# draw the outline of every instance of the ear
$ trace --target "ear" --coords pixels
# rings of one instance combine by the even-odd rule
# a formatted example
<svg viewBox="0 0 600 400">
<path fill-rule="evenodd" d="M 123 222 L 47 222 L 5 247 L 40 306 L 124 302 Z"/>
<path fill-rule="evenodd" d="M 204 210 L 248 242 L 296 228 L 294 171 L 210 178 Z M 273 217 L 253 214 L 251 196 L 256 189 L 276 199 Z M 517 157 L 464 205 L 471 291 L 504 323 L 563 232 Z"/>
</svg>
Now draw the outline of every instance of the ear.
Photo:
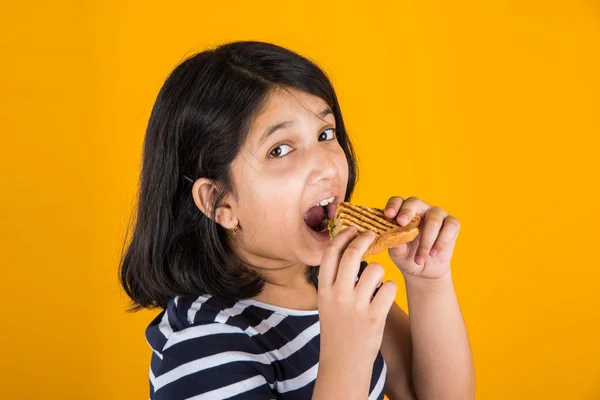
<svg viewBox="0 0 600 400">
<path fill-rule="evenodd" d="M 193 183 L 192 193 L 194 201 L 197 206 L 208 218 L 212 218 L 212 209 L 218 188 L 217 184 L 211 180 L 206 178 L 200 178 Z M 218 223 L 226 229 L 233 229 L 237 224 L 237 219 L 234 214 L 232 205 L 230 201 L 230 196 L 225 196 L 217 207 L 215 219 L 217 223 Z"/>
</svg>

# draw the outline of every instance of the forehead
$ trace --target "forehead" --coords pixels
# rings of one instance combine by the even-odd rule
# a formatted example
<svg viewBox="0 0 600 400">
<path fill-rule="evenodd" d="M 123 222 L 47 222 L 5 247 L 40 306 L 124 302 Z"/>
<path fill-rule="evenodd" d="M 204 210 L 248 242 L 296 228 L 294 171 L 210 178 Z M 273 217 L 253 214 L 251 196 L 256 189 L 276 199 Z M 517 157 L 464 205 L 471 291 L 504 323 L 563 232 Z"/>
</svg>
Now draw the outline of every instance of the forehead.
<svg viewBox="0 0 600 400">
<path fill-rule="evenodd" d="M 317 112 L 329 105 L 321 98 L 294 88 L 279 88 L 279 87 L 272 90 L 263 105 L 261 110 L 261 114 L 277 114 L 278 110 L 283 107 L 293 109 L 304 109 L 305 112 Z"/>
<path fill-rule="evenodd" d="M 276 88 L 268 96 L 258 112 L 251 125 L 249 135 L 252 140 L 259 140 L 262 135 L 269 126 L 285 121 L 295 121 L 301 118 L 307 118 L 320 120 L 320 114 L 325 110 L 330 108 L 324 100 L 318 97 L 293 88 L 285 88 L 287 89 Z M 334 119 L 332 114 L 325 118 Z"/>
</svg>

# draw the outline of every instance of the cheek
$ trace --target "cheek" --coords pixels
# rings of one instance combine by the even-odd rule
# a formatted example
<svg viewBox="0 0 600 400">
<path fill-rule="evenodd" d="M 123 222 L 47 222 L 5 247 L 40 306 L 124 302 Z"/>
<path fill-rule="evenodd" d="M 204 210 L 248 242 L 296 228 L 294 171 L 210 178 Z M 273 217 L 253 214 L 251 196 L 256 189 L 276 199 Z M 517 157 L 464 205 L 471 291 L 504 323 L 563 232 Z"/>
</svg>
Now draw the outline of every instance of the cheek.
<svg viewBox="0 0 600 400">
<path fill-rule="evenodd" d="M 340 147 L 336 154 L 335 158 L 335 162 L 337 166 L 341 180 L 345 183 L 347 182 L 348 178 L 348 172 L 349 165 L 344 152 L 343 151 Z"/>
<path fill-rule="evenodd" d="M 278 201 L 274 198 L 269 200 L 264 199 L 259 203 L 245 209 L 244 214 L 240 219 L 244 224 L 245 242 L 244 246 L 253 253 L 266 255 L 282 251 L 288 246 L 290 235 L 297 230 L 298 222 L 297 213 L 292 212 L 292 207 L 288 207 L 283 201 Z"/>
<path fill-rule="evenodd" d="M 244 223 L 247 232 L 253 236 L 256 240 L 260 240 L 259 236 L 266 236 L 270 237 L 284 233 L 289 233 L 293 223 L 298 223 L 298 209 L 299 205 L 296 202 L 299 196 L 293 182 L 276 179 L 272 181 L 263 178 L 260 185 L 254 185 L 241 200 L 243 208 L 239 210 L 243 213 L 239 217 Z"/>
<path fill-rule="evenodd" d="M 282 210 L 285 210 L 285 202 L 290 200 L 294 193 L 294 179 L 289 179 L 289 175 L 276 171 L 270 171 L 262 169 L 258 166 L 253 166 L 245 162 L 240 162 L 233 171 L 234 173 L 234 179 L 238 194 L 238 202 L 240 217 L 247 225 L 255 224 L 281 216 Z"/>
</svg>

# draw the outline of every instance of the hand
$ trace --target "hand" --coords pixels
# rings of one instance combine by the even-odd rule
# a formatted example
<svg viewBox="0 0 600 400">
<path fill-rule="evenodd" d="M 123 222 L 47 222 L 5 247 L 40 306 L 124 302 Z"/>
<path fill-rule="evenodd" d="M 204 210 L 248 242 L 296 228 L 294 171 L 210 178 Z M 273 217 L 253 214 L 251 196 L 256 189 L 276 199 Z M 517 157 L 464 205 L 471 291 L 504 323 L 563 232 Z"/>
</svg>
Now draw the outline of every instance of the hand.
<svg viewBox="0 0 600 400">
<path fill-rule="evenodd" d="M 338 234 L 327 245 L 320 265 L 318 282 L 318 306 L 321 331 L 321 343 L 320 366 L 326 366 L 337 373 L 341 371 L 353 371 L 370 372 L 381 345 L 386 318 L 395 298 L 397 286 L 393 281 L 385 281 L 374 297 L 373 295 L 384 275 L 384 269 L 380 264 L 372 263 L 365 268 L 358 282 L 356 280 L 360 267 L 362 256 L 376 236 L 370 231 L 357 235 L 356 227 L 349 227 Z"/>
<path fill-rule="evenodd" d="M 439 207 L 429 205 L 416 197 L 410 197 L 405 200 L 401 197 L 393 197 L 388 200 L 384 213 L 389 218 L 394 218 L 402 226 L 407 225 L 415 215 L 421 216 L 421 222 L 419 226 L 419 235 L 412 241 L 388 250 L 389 256 L 405 276 L 415 276 L 432 279 L 442 278 L 450 273 L 450 262 L 461 225 L 458 220 Z"/>
</svg>

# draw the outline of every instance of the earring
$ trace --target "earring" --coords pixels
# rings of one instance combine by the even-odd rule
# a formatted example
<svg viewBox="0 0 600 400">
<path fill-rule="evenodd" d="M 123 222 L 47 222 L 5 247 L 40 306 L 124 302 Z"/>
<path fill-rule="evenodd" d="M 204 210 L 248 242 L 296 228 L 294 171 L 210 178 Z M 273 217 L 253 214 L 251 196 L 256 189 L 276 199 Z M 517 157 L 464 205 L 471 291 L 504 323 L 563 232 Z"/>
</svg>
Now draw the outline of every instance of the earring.
<svg viewBox="0 0 600 400">
<path fill-rule="evenodd" d="M 232 232 L 234 236 L 239 230 L 237 222 L 236 225 L 232 228 Z"/>
</svg>

